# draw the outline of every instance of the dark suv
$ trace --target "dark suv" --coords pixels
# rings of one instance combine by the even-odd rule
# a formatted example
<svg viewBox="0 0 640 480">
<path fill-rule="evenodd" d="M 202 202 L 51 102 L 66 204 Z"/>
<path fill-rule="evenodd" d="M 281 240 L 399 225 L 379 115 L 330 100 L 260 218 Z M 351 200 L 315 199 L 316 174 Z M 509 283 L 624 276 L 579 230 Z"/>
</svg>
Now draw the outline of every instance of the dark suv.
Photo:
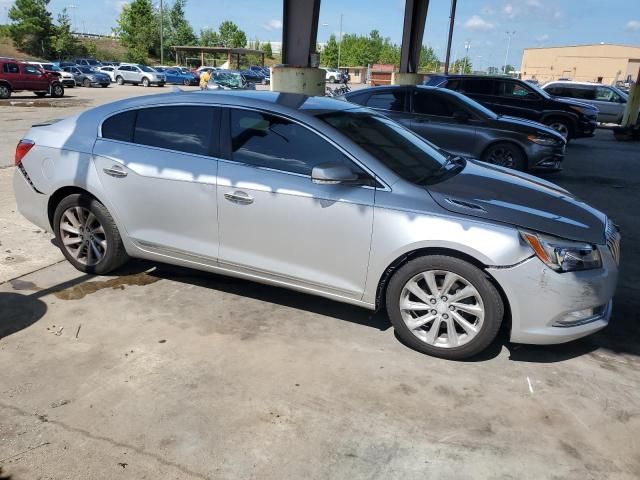
<svg viewBox="0 0 640 480">
<path fill-rule="evenodd" d="M 500 77 L 465 75 L 430 75 L 425 81 L 425 85 L 444 87 L 464 94 L 498 114 L 528 119 L 536 121 L 552 127 L 568 139 L 572 139 L 593 136 L 597 123 L 598 109 L 590 105 L 580 102 L 567 99 L 556 99 L 537 86 L 523 81 L 507 77 Z"/>
<path fill-rule="evenodd" d="M 0 99 L 5 99 L 11 96 L 12 92 L 24 90 L 33 91 L 37 96 L 42 97 L 49 93 L 53 97 L 62 97 L 64 94 L 64 88 L 57 75 L 47 72 L 36 66 L 32 65 L 13 59 L 0 57 Z"/>
</svg>

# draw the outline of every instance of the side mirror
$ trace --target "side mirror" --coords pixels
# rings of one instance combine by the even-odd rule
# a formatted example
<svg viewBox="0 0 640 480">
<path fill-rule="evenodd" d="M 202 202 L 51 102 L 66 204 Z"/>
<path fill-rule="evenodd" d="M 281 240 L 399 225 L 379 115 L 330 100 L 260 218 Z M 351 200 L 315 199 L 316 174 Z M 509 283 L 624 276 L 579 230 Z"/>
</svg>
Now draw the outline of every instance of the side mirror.
<svg viewBox="0 0 640 480">
<path fill-rule="evenodd" d="M 469 121 L 470 117 L 470 116 L 467 112 L 463 111 L 455 111 L 453 114 L 453 118 L 460 123 L 465 123 Z"/>
<path fill-rule="evenodd" d="M 316 166 L 313 168 L 311 178 L 313 183 L 318 184 L 328 184 L 332 185 L 335 184 L 352 183 L 352 184 L 358 180 L 358 175 L 349 169 L 347 166 L 334 163 L 325 163 Z"/>
</svg>

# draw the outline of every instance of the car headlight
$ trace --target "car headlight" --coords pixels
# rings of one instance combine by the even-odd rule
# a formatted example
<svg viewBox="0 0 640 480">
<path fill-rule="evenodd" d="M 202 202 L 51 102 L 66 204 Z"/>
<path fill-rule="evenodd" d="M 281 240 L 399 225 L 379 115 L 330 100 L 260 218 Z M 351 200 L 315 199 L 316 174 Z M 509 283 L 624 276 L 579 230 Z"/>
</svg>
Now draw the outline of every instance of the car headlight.
<svg viewBox="0 0 640 480">
<path fill-rule="evenodd" d="M 539 259 L 549 267 L 558 272 L 567 272 L 602 268 L 602 261 L 599 251 L 595 245 L 580 242 L 576 242 L 529 231 L 520 231 L 520 235 L 531 247 Z"/>
<path fill-rule="evenodd" d="M 546 146 L 554 146 L 560 143 L 558 139 L 545 135 L 527 135 L 528 140 L 539 145 Z"/>
</svg>

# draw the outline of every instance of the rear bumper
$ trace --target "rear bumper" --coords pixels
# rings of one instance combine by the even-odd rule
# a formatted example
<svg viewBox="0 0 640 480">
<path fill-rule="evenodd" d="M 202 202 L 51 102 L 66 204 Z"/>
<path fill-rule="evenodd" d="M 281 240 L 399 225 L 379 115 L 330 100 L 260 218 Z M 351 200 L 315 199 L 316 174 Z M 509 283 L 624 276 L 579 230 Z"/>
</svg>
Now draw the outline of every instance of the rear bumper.
<svg viewBox="0 0 640 480">
<path fill-rule="evenodd" d="M 15 168 L 13 183 L 14 192 L 18 211 L 27 219 L 45 231 L 51 232 L 51 227 L 48 217 L 48 195 L 36 191 L 29 183 L 19 168 Z"/>
<path fill-rule="evenodd" d="M 603 264 L 603 269 L 560 274 L 548 268 L 536 257 L 510 268 L 489 268 L 488 271 L 502 287 L 508 300 L 512 318 L 511 341 L 516 343 L 537 344 L 554 344 L 568 342 L 591 334 L 605 327 L 609 321 L 612 309 L 612 300 L 617 283 L 618 271 L 616 263 L 606 247 L 600 247 Z"/>
</svg>

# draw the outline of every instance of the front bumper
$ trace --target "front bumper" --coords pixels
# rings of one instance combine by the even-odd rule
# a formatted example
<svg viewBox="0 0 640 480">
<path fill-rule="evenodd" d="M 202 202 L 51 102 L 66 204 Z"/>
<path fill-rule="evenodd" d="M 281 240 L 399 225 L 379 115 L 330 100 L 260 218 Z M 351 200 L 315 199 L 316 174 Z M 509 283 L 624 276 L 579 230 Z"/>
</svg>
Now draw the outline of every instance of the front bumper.
<svg viewBox="0 0 640 480">
<path fill-rule="evenodd" d="M 488 273 L 493 276 L 503 289 L 508 300 L 512 318 L 511 341 L 516 343 L 537 344 L 554 344 L 568 342 L 591 334 L 603 328 L 608 324 L 611 314 L 613 297 L 617 283 L 618 267 L 607 247 L 599 246 L 603 264 L 601 269 L 578 272 L 558 273 L 550 269 L 535 256 L 515 266 L 506 268 L 488 268 Z M 572 313 L 594 308 L 594 314 L 583 321 L 562 324 Z"/>
<path fill-rule="evenodd" d="M 577 138 L 593 137 L 595 135 L 595 131 L 597 127 L 597 115 L 595 116 L 584 117 L 578 124 L 578 128 L 576 129 L 575 136 Z"/>
<path fill-rule="evenodd" d="M 529 147 L 528 158 L 529 168 L 540 170 L 559 170 L 565 157 L 566 144 L 555 146 L 545 146 L 534 144 Z"/>
<path fill-rule="evenodd" d="M 76 85 L 75 79 L 71 78 L 61 78 L 60 81 L 64 87 L 75 87 Z"/>
</svg>

